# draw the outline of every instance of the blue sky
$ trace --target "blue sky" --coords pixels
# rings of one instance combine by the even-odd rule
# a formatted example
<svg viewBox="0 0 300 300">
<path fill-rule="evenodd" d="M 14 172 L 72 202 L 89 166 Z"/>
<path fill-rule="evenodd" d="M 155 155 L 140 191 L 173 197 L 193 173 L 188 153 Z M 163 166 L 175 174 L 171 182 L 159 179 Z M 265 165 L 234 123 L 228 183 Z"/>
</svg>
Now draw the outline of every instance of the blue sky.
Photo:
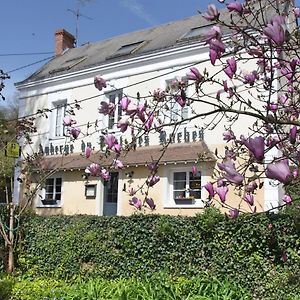
<svg viewBox="0 0 300 300">
<path fill-rule="evenodd" d="M 67 9 L 75 11 L 79 8 L 82 15 L 79 19 L 79 29 L 78 44 L 100 40 L 124 33 L 150 27 L 196 14 L 198 10 L 205 11 L 209 3 L 219 4 L 217 0 L 25 0 L 2 0 L 1 5 L 1 13 L 2 29 L 0 53 L 0 69 L 8 72 L 51 56 L 53 54 L 36 55 L 16 55 L 8 56 L 4 54 L 42 53 L 54 51 L 54 32 L 60 28 L 64 28 L 75 35 L 76 16 Z M 8 99 L 13 96 L 15 89 L 13 84 L 24 79 L 40 67 L 44 63 L 40 63 L 11 73 L 11 79 L 6 81 L 6 87 L 3 93 Z"/>
</svg>

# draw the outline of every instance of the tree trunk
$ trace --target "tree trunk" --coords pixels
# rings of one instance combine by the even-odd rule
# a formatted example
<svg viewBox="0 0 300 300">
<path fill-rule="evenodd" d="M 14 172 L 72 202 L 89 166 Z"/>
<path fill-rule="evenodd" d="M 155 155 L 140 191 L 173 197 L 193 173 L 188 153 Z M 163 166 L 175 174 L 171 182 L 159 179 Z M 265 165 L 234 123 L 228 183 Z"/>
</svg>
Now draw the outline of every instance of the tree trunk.
<svg viewBox="0 0 300 300">
<path fill-rule="evenodd" d="M 6 251 L 7 259 L 6 270 L 8 274 L 11 274 L 13 272 L 14 268 L 14 207 L 13 203 L 10 203 L 9 210 L 9 231 L 8 235 L 9 243 L 6 244 Z"/>
</svg>

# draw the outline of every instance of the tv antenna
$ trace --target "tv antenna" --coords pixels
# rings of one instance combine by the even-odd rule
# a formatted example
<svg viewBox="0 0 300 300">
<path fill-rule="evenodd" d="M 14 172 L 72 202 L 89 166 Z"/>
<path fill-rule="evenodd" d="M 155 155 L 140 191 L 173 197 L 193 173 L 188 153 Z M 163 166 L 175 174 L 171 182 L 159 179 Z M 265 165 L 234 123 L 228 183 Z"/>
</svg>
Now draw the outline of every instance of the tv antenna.
<svg viewBox="0 0 300 300">
<path fill-rule="evenodd" d="M 78 7 L 76 11 L 71 9 L 67 9 L 67 11 L 71 12 L 76 18 L 76 23 L 75 40 L 75 45 L 76 47 L 78 43 L 79 27 L 79 18 L 82 17 L 87 18 L 85 19 L 94 20 L 88 16 L 84 15 L 80 13 L 80 9 Z"/>
</svg>

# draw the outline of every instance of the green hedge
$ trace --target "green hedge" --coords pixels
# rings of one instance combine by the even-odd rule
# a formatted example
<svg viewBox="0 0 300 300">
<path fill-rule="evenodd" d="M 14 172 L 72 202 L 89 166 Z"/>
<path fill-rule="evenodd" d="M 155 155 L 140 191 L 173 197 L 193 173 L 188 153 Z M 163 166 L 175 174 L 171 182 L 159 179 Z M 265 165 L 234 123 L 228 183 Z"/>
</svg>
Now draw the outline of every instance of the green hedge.
<svg viewBox="0 0 300 300">
<path fill-rule="evenodd" d="M 146 277 L 162 272 L 176 276 L 184 276 L 188 278 L 206 272 L 221 279 L 228 278 L 248 289 L 257 297 L 276 294 L 275 299 L 290 299 L 286 296 L 300 294 L 300 216 L 294 213 L 290 214 L 280 213 L 276 215 L 261 214 L 253 216 L 243 216 L 235 220 L 226 218 L 213 209 L 208 209 L 204 214 L 193 217 L 180 217 L 136 214 L 130 217 L 63 216 L 54 216 L 50 217 L 32 216 L 24 220 L 23 241 L 18 252 L 18 270 L 31 276 L 50 276 L 57 279 L 73 279 L 79 276 L 99 277 L 109 279 L 119 278 Z"/>
</svg>

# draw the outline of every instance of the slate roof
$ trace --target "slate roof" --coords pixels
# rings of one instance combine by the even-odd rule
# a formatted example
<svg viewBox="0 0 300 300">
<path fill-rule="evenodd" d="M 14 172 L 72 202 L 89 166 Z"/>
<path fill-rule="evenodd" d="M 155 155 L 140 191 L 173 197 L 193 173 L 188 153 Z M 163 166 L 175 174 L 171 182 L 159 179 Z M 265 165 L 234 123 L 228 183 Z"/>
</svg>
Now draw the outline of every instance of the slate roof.
<svg viewBox="0 0 300 300">
<path fill-rule="evenodd" d="M 201 141 L 201 142 L 174 144 L 170 144 L 161 158 L 158 164 L 168 164 L 190 162 L 190 163 L 194 162 L 198 159 L 201 161 L 216 161 L 214 154 L 209 150 L 205 142 Z M 98 163 L 102 166 L 108 167 L 107 166 L 111 165 L 114 154 L 107 158 L 101 153 L 94 153 L 88 160 L 81 154 L 70 154 L 66 156 L 49 156 L 43 157 L 39 167 L 49 170 L 55 169 L 62 170 L 84 170 L 90 163 Z M 134 151 L 125 152 L 121 153 L 120 158 L 119 158 L 123 163 L 125 167 L 136 166 L 144 166 L 152 161 L 156 161 L 160 158 L 162 146 L 157 145 L 153 146 L 150 146 L 138 148 Z"/>
<path fill-rule="evenodd" d="M 155 27 L 112 37 L 112 38 L 70 49 L 63 54 L 52 59 L 39 70 L 23 81 L 17 84 L 29 82 L 81 70 L 92 67 L 100 66 L 108 63 L 120 61 L 129 57 L 137 57 L 146 54 L 158 52 L 163 50 L 175 48 L 179 46 L 196 43 L 202 40 L 199 37 L 190 39 L 181 39 L 181 37 L 195 27 L 203 27 L 205 31 L 212 24 L 206 20 L 200 15 L 190 17 Z M 132 54 L 115 57 L 111 57 L 120 47 L 141 41 L 145 41 L 144 45 Z M 66 66 L 72 66 L 71 68 L 63 70 Z"/>
</svg>

